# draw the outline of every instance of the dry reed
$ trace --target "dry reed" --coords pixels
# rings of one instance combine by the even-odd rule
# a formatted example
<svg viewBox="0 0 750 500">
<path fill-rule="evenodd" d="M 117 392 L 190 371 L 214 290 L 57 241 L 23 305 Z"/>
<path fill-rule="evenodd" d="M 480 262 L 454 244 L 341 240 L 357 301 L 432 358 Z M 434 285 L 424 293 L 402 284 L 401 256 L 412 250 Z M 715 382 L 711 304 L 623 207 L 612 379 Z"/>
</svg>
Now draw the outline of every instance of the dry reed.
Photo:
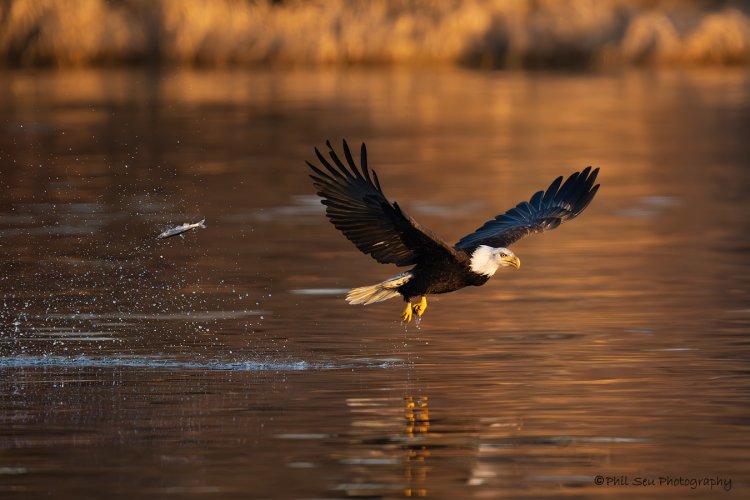
<svg viewBox="0 0 750 500">
<path fill-rule="evenodd" d="M 750 60 L 750 16 L 727 1 L 611 0 L 341 0 L 313 1 L 291 0 L 279 2 L 240 0 L 6 0 L 0 3 L 0 64 L 8 66 L 71 66 L 141 62 L 219 66 L 270 64 L 297 65 L 397 63 L 421 64 L 458 63 L 497 67 L 547 65 L 561 66 L 615 64 L 748 64 Z"/>
</svg>

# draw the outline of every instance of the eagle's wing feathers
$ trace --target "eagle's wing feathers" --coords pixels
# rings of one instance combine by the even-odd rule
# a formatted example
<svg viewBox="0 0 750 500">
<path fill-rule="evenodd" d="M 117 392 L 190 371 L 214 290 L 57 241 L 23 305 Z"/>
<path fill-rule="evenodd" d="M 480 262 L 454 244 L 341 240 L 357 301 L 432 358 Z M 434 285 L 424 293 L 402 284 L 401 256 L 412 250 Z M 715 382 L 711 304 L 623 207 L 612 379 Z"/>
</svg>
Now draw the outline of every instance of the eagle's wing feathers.
<svg viewBox="0 0 750 500">
<path fill-rule="evenodd" d="M 315 152 L 322 168 L 306 162 L 312 171 L 311 177 L 326 208 L 326 213 L 331 222 L 364 253 L 369 254 L 379 262 L 403 266 L 415 264 L 423 257 L 439 252 L 445 252 L 455 255 L 454 251 L 448 244 L 412 219 L 395 203 L 389 202 L 382 190 L 376 173 L 368 168 L 365 143 L 361 146 L 360 168 L 355 163 L 347 143 L 343 142 L 345 165 L 327 141 L 329 160 L 316 148 Z"/>
<path fill-rule="evenodd" d="M 455 246 L 458 249 L 470 252 L 480 245 L 486 245 L 494 247 L 506 247 L 527 235 L 541 232 L 558 227 L 561 223 L 576 217 L 588 206 L 598 190 L 599 185 L 594 185 L 599 169 L 592 170 L 590 166 L 581 171 L 574 173 L 563 183 L 563 177 L 556 178 L 546 191 L 537 191 L 529 201 L 520 203 L 515 207 L 489 221 L 472 233 L 462 238 Z"/>
</svg>

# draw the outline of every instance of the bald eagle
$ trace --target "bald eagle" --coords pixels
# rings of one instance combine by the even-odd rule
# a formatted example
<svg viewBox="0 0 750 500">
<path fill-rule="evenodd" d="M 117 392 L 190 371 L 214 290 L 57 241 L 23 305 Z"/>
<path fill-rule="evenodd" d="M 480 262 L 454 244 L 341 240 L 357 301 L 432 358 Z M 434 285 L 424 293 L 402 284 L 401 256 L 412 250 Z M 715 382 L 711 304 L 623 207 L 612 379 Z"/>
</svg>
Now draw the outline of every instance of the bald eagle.
<svg viewBox="0 0 750 500">
<path fill-rule="evenodd" d="M 472 233 L 465 236 L 454 245 L 449 244 L 406 214 L 397 203 L 391 203 L 384 194 L 375 171 L 368 168 L 365 143 L 361 144 L 360 167 L 356 164 L 347 143 L 343 141 L 344 163 L 332 148 L 327 140 L 329 160 L 314 147 L 320 167 L 306 161 L 312 172 L 310 176 L 326 209 L 327 217 L 357 248 L 381 263 L 414 267 L 378 284 L 351 289 L 346 299 L 351 304 L 373 304 L 401 295 L 407 303 L 400 319 L 407 324 L 415 316 L 420 319 L 427 307 L 426 295 L 451 292 L 469 286 L 482 286 L 502 267 L 520 268 L 520 259 L 507 247 L 527 235 L 553 229 L 579 215 L 588 205 L 597 193 L 599 185 L 594 185 L 599 169 L 586 168 L 569 176 L 563 183 L 563 176 L 556 178 L 545 191 L 538 191 L 527 201 L 488 221 Z"/>
</svg>

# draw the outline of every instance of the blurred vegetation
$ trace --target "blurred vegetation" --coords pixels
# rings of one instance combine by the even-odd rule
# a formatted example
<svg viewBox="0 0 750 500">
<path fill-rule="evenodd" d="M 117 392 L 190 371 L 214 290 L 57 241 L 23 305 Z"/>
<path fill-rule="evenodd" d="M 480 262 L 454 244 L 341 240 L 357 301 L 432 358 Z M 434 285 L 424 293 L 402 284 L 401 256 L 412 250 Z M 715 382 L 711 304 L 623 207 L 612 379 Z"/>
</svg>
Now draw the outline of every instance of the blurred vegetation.
<svg viewBox="0 0 750 500">
<path fill-rule="evenodd" d="M 284 65 L 404 63 L 429 64 L 464 64 L 487 67 L 586 66 L 621 64 L 680 64 L 747 65 L 750 61 L 750 2 L 695 0 L 321 0 L 253 1 L 247 0 L 3 0 L 0 4 L 0 66 L 73 66 L 132 63 L 181 64 L 215 66 L 271 64 Z"/>
</svg>

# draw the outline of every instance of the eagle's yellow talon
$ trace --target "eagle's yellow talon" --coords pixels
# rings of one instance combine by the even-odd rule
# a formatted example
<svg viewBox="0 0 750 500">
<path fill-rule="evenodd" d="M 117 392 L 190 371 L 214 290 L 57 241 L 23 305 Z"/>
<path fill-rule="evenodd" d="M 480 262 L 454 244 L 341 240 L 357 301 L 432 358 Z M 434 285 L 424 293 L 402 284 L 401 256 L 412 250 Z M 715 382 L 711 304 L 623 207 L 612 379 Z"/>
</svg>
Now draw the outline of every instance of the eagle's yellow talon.
<svg viewBox="0 0 750 500">
<path fill-rule="evenodd" d="M 426 296 L 422 296 L 420 302 L 416 304 L 413 305 L 412 308 L 413 313 L 420 317 L 423 315 L 427 307 L 427 303 Z"/>
<path fill-rule="evenodd" d="M 407 303 L 406 307 L 401 316 L 401 318 L 404 323 L 408 323 L 412 320 L 413 314 L 412 310 L 413 306 L 412 306 L 411 302 L 407 302 Z"/>
</svg>

